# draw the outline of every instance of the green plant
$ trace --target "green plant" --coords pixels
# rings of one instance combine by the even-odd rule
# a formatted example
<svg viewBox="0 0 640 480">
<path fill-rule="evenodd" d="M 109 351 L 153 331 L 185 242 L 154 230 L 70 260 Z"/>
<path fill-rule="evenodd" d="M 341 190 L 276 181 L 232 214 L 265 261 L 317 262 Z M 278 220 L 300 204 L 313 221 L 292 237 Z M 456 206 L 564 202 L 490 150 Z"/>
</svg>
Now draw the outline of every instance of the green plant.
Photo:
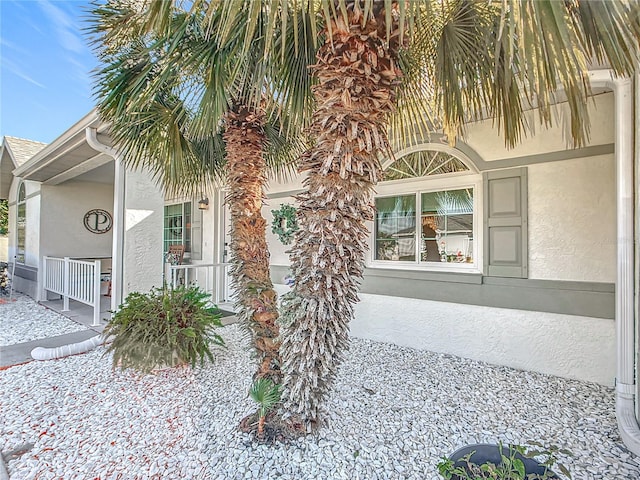
<svg viewBox="0 0 640 480">
<path fill-rule="evenodd" d="M 282 204 L 278 210 L 272 210 L 273 217 L 272 226 L 272 232 L 278 236 L 282 244 L 286 245 L 290 244 L 293 239 L 293 236 L 299 228 L 297 221 L 296 214 L 297 210 L 294 206 L 287 204 Z"/>
<path fill-rule="evenodd" d="M 8 201 L 5 199 L 0 200 L 0 235 L 6 235 L 8 232 Z"/>
<path fill-rule="evenodd" d="M 148 293 L 134 292 L 128 295 L 124 303 L 104 329 L 103 336 L 114 338 L 105 351 L 113 353 L 113 365 L 123 369 L 132 368 L 148 373 L 155 368 L 190 363 L 193 367 L 199 359 L 202 364 L 207 358 L 213 362 L 212 345 L 224 346 L 223 339 L 212 329 L 221 325 L 220 316 L 216 308 L 208 305 L 209 295 L 195 286 L 179 286 L 174 289 L 166 287 L 153 289 Z"/>
<path fill-rule="evenodd" d="M 264 433 L 264 426 L 267 413 L 277 405 L 280 401 L 282 385 L 276 384 L 268 378 L 261 378 L 254 381 L 250 389 L 249 394 L 250 398 L 256 402 L 259 406 L 258 414 L 259 418 L 258 425 L 258 438 L 262 437 Z"/>
<path fill-rule="evenodd" d="M 440 475 L 447 480 L 453 479 L 458 480 L 480 480 L 484 479 L 503 480 L 542 480 L 558 478 L 551 468 L 555 467 L 570 480 L 571 475 L 565 466 L 558 462 L 558 452 L 570 456 L 570 452 L 553 445 L 545 447 L 536 442 L 528 442 L 535 449 L 530 449 L 526 446 L 518 445 L 510 445 L 503 447 L 502 443 L 497 444 L 500 455 L 500 463 L 489 461 L 479 464 L 472 461 L 472 457 L 477 452 L 473 451 L 456 461 L 446 457 L 442 458 L 437 467 Z M 531 473 L 526 471 L 524 459 L 535 459 L 538 464 L 542 468 L 544 473 Z"/>
</svg>

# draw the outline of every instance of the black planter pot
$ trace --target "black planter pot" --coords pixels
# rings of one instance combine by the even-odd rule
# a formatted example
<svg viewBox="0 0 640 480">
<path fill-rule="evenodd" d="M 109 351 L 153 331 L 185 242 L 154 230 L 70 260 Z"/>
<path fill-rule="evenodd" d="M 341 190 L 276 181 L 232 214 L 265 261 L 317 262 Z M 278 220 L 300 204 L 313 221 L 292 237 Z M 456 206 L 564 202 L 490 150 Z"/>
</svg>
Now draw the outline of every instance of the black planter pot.
<svg viewBox="0 0 640 480">
<path fill-rule="evenodd" d="M 465 467 L 466 463 L 461 460 L 463 458 L 473 452 L 474 452 L 470 458 L 471 463 L 479 465 L 490 462 L 496 465 L 502 464 L 499 444 L 471 444 L 463 447 L 454 452 L 449 458 L 454 462 L 456 467 L 460 466 Z M 549 479 L 560 479 L 557 475 L 546 467 L 538 463 L 535 459 L 525 457 L 516 451 L 515 457 L 521 460 L 524 465 L 526 474 L 534 474 L 543 475 L 546 471 Z M 508 446 L 502 445 L 502 455 L 509 457 L 509 450 Z M 459 476 L 453 476 L 451 480 L 459 480 Z"/>
</svg>

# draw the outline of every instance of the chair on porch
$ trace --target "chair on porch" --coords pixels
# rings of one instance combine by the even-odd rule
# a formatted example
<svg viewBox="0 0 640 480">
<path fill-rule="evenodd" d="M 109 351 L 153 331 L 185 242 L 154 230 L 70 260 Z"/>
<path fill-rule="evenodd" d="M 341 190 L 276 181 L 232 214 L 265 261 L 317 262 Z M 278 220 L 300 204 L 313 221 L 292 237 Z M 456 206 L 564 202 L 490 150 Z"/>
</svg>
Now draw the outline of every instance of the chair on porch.
<svg viewBox="0 0 640 480">
<path fill-rule="evenodd" d="M 167 252 L 165 256 L 165 261 L 172 265 L 182 265 L 183 263 L 185 251 L 185 245 L 181 244 L 177 244 L 175 245 L 170 245 Z M 174 278 L 172 275 L 169 280 L 170 283 L 178 282 L 178 284 L 185 284 L 185 277 L 186 273 L 183 271 L 174 271 L 173 275 L 178 275 Z"/>
<path fill-rule="evenodd" d="M 181 265 L 183 261 L 184 257 L 185 250 L 185 246 L 181 244 L 176 245 L 170 245 L 168 251 L 168 259 L 169 263 L 176 265 Z"/>
</svg>

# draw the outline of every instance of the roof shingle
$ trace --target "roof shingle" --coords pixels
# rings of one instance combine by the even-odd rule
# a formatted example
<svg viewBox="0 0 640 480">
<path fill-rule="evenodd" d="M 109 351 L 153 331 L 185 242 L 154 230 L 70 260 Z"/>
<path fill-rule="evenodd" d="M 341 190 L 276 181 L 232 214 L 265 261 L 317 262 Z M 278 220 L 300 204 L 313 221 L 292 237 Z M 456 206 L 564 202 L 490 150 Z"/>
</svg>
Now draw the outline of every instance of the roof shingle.
<svg viewBox="0 0 640 480">
<path fill-rule="evenodd" d="M 13 155 L 13 158 L 18 167 L 23 164 L 44 148 L 48 144 L 40 142 L 14 137 L 5 136 L 5 145 L 8 145 Z"/>
</svg>

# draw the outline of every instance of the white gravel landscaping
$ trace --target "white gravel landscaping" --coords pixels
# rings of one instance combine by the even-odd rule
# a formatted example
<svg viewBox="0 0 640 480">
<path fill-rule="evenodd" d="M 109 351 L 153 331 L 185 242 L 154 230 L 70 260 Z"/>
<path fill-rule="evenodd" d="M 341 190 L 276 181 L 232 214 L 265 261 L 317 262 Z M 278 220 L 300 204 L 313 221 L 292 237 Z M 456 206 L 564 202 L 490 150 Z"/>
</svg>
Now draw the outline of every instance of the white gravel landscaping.
<svg viewBox="0 0 640 480">
<path fill-rule="evenodd" d="M 5 297 L 0 297 L 8 303 L 0 303 L 0 346 L 6 346 L 54 336 L 86 330 L 86 326 L 81 325 L 36 303 L 28 296 L 14 293 L 15 301 Z"/>
<path fill-rule="evenodd" d="M 613 390 L 596 385 L 494 366 L 455 357 L 355 339 L 328 403 L 329 423 L 318 435 L 285 445 L 257 445 L 236 429 L 240 419 L 253 409 L 246 393 L 253 368 L 237 324 L 220 330 L 229 348 L 219 352 L 215 363 L 204 367 L 161 371 L 157 375 L 140 376 L 132 372 L 113 371 L 102 347 L 86 354 L 45 362 L 33 362 L 0 371 L 0 449 L 5 455 L 25 444 L 34 444 L 25 454 L 9 457 L 7 464 L 11 480 L 30 479 L 363 479 L 439 479 L 435 466 L 441 456 L 472 442 L 523 442 L 532 439 L 570 449 L 575 457 L 563 459 L 576 479 L 640 479 L 640 459 L 625 451 L 616 428 Z"/>
</svg>

